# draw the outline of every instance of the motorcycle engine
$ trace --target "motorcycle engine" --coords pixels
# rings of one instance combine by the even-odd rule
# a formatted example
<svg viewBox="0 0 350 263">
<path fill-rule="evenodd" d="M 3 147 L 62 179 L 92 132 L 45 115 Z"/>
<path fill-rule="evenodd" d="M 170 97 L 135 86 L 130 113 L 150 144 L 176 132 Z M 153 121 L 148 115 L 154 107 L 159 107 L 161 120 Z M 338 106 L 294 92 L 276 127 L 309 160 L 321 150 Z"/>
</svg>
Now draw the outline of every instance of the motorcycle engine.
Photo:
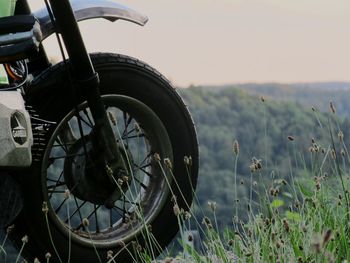
<svg viewBox="0 0 350 263">
<path fill-rule="evenodd" d="M 33 144 L 33 136 L 31 126 L 30 116 L 25 108 L 24 100 L 20 92 L 20 91 L 0 91 L 0 163 L 0 167 L 26 167 L 30 166 L 32 161 L 31 148 Z"/>
</svg>

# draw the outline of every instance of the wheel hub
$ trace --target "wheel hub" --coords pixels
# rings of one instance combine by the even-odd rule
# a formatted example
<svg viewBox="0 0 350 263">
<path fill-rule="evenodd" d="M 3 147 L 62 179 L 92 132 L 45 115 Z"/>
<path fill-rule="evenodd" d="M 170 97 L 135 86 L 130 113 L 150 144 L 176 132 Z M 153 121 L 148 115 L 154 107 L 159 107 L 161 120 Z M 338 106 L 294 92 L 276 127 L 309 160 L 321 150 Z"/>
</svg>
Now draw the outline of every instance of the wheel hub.
<svg viewBox="0 0 350 263">
<path fill-rule="evenodd" d="M 131 173 L 128 169 L 120 168 L 113 168 L 113 165 L 109 166 L 107 164 L 102 151 L 94 151 L 93 144 L 89 138 L 90 137 L 85 136 L 74 143 L 68 150 L 67 158 L 65 159 L 64 168 L 64 177 L 70 192 L 80 199 L 90 202 L 97 205 L 105 205 L 108 207 L 113 207 L 114 202 L 121 198 L 123 194 L 128 188 L 128 183 L 131 178 Z M 126 165 L 131 160 L 132 156 L 128 150 L 126 154 L 121 154 L 122 162 Z M 122 146 L 119 146 L 120 154 L 125 152 Z"/>
</svg>

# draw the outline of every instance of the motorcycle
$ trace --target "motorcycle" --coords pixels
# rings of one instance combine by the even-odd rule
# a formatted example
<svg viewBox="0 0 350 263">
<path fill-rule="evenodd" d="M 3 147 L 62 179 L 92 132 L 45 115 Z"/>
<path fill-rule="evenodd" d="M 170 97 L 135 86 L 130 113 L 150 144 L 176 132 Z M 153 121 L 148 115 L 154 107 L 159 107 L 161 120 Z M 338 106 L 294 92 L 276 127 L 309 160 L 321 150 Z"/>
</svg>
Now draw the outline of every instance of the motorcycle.
<svg viewBox="0 0 350 263">
<path fill-rule="evenodd" d="M 46 7 L 32 14 L 27 0 L 18 0 L 14 16 L 0 18 L 0 61 L 8 77 L 8 83 L 0 85 L 0 227 L 14 225 L 9 234 L 14 243 L 23 248 L 23 256 L 32 262 L 34 258 L 47 262 L 45 256 L 51 255 L 50 262 L 105 262 L 108 254 L 110 262 L 131 262 L 137 260 L 137 255 L 147 253 L 153 258 L 157 257 L 178 232 L 179 226 L 178 213 L 174 213 L 174 208 L 189 210 L 197 180 L 198 168 L 198 147 L 195 127 L 188 109 L 174 88 L 159 72 L 142 61 L 125 55 L 106 53 L 88 54 L 77 23 L 86 19 L 101 18 L 111 21 L 126 20 L 142 26 L 148 21 L 147 17 L 135 11 L 111 1 L 103 0 L 45 0 Z M 51 35 L 56 35 L 64 61 L 53 65 L 49 61 L 42 42 Z"/>
</svg>

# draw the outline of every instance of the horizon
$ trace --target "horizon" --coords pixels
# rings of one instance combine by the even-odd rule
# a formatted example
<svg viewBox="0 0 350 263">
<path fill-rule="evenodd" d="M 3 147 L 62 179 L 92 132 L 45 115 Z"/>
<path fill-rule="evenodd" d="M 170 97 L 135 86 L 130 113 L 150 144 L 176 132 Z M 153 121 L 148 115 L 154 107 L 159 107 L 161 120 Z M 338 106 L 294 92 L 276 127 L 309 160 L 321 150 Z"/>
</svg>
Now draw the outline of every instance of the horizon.
<svg viewBox="0 0 350 263">
<path fill-rule="evenodd" d="M 291 83 L 334 82 L 350 82 L 350 53 L 348 49 L 350 42 L 350 2 L 346 0 L 329 1 L 323 0 L 297 1 L 293 0 L 246 0 L 190 0 L 183 2 L 172 0 L 150 0 L 146 2 L 141 0 L 116 1 L 148 15 L 150 20 L 144 28 L 124 21 L 113 23 L 101 20 L 90 20 L 80 24 L 89 51 L 104 51 L 122 53 L 144 60 L 163 74 L 176 86 L 186 87 L 191 85 L 224 85 L 228 83 Z M 50 39 L 47 44 L 48 50 L 55 56 L 55 40 Z M 35 9 L 42 5 L 40 0 L 31 0 L 31 4 Z"/>
</svg>

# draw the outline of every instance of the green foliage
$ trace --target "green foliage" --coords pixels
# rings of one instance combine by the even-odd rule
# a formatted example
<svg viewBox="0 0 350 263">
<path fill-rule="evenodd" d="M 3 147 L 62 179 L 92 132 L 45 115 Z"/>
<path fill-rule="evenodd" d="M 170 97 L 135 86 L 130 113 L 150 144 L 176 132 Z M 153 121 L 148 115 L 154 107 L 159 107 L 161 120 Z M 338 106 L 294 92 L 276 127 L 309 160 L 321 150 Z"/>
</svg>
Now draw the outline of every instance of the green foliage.
<svg viewBox="0 0 350 263">
<path fill-rule="evenodd" d="M 310 148 L 316 147 L 318 151 L 326 151 L 330 146 L 330 140 L 329 131 L 323 127 L 328 127 L 328 120 L 333 114 L 329 113 L 317 114 L 310 108 L 305 108 L 294 102 L 276 101 L 251 95 L 245 91 L 233 88 L 222 89 L 215 92 L 199 87 L 192 87 L 180 91 L 190 109 L 197 127 L 200 147 L 200 177 L 198 189 L 199 202 L 207 213 L 210 209 L 205 205 L 209 199 L 218 202 L 217 218 L 219 226 L 223 227 L 231 224 L 235 201 L 234 183 L 235 177 L 235 159 L 232 147 L 235 140 L 239 141 L 240 149 L 237 167 L 237 178 L 238 184 L 237 188 L 239 203 L 239 214 L 245 209 L 250 195 L 255 201 L 261 197 L 258 193 L 265 188 L 267 192 L 273 185 L 273 181 L 277 179 L 284 179 L 289 183 L 294 183 L 290 173 L 293 168 L 293 177 L 305 176 L 305 166 L 313 163 L 315 167 L 320 160 L 316 160 L 310 152 Z M 259 173 L 255 173 L 251 177 L 250 166 L 254 157 L 261 160 L 262 168 Z M 335 116 L 334 120 L 341 129 L 344 123 Z M 312 138 L 317 141 L 317 145 L 312 142 Z"/>
</svg>

